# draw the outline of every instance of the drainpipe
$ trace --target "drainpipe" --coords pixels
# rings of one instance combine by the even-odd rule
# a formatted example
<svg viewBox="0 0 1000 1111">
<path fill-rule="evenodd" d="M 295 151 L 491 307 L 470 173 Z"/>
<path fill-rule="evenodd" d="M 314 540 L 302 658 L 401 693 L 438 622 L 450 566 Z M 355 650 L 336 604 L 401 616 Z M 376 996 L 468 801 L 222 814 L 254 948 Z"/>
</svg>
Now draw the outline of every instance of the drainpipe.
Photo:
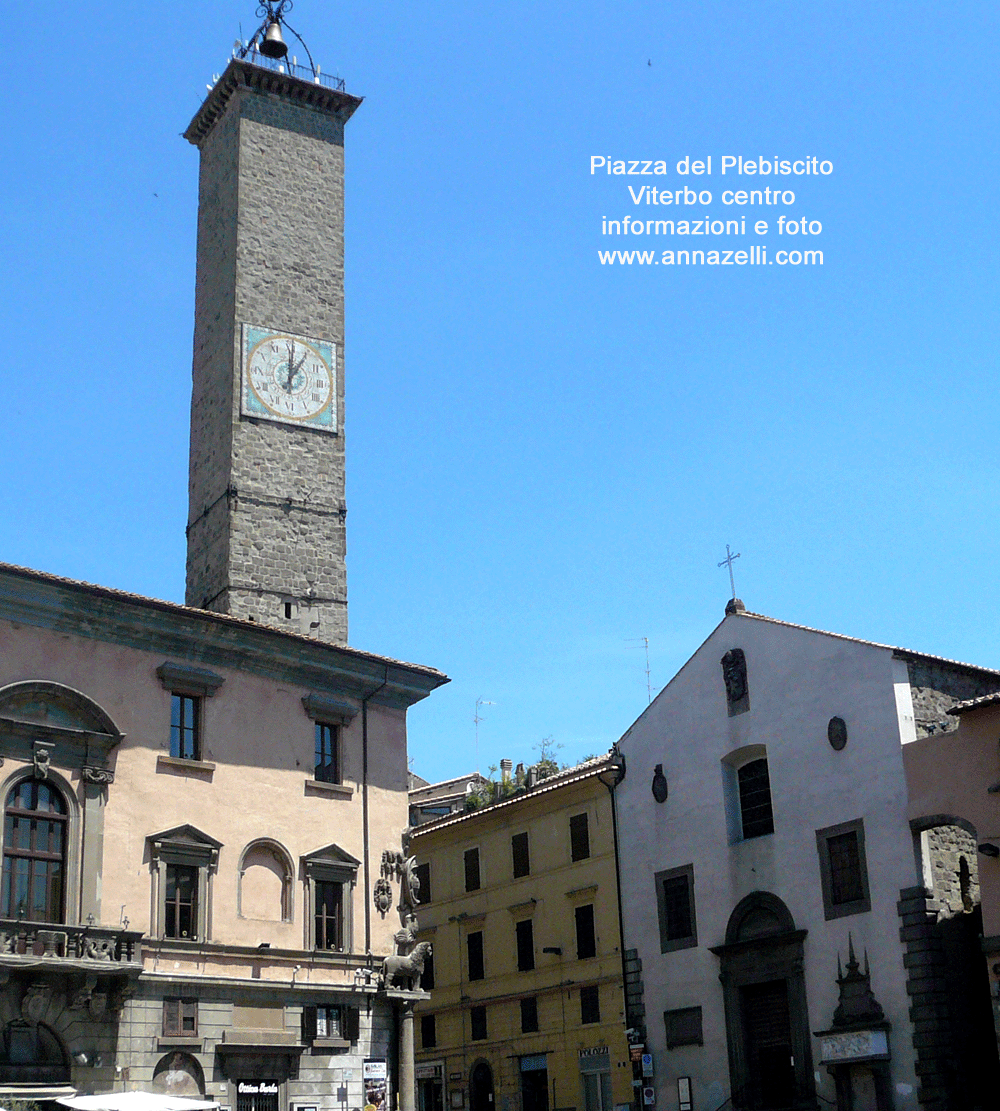
<svg viewBox="0 0 1000 1111">
<path fill-rule="evenodd" d="M 624 780 L 626 773 L 626 761 L 616 744 L 612 746 L 613 760 L 605 772 L 600 773 L 598 778 L 609 790 L 612 820 L 616 882 L 621 970 L 623 995 L 626 1023 L 628 1022 L 625 941 L 623 918 L 620 858 L 615 788 Z M 609 772 L 613 773 L 609 782 L 604 776 Z"/>
<path fill-rule="evenodd" d="M 362 753 L 363 757 L 362 776 L 363 829 L 364 904 L 365 908 L 365 946 L 366 954 L 371 955 L 370 844 L 368 783 L 368 702 L 388 684 L 388 665 L 386 665 L 384 680 L 362 699 Z"/>
</svg>

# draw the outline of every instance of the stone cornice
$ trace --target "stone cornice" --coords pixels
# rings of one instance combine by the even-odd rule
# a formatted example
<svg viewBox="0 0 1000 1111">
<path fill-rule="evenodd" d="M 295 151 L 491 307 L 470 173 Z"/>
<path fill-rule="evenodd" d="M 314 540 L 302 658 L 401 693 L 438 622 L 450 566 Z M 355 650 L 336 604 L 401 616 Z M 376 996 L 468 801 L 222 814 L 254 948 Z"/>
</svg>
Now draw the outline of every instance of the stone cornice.
<svg viewBox="0 0 1000 1111">
<path fill-rule="evenodd" d="M 223 74 L 213 87 L 183 136 L 194 145 L 200 145 L 216 123 L 224 114 L 232 98 L 243 88 L 263 93 L 271 93 L 299 103 L 304 106 L 333 116 L 345 123 L 361 104 L 362 99 L 320 84 L 270 70 L 239 59 L 232 59 Z"/>
<path fill-rule="evenodd" d="M 230 671 L 239 670 L 320 692 L 333 691 L 402 710 L 423 698 L 449 679 L 436 669 L 404 663 L 343 646 L 334 645 L 224 615 L 49 575 L 0 563 L 0 619 L 131 648 L 143 652 Z"/>
</svg>

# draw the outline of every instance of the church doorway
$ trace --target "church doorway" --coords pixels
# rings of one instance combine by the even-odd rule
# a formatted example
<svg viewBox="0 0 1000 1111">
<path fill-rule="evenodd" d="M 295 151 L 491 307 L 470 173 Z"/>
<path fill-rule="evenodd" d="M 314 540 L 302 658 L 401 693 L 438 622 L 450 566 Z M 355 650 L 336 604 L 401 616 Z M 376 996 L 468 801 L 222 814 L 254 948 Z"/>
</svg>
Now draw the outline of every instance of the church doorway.
<svg viewBox="0 0 1000 1111">
<path fill-rule="evenodd" d="M 721 960 L 720 980 L 723 986 L 732 1102 L 750 1111 L 804 1111 L 815 1107 L 815 1088 L 803 966 L 803 941 L 807 931 L 797 930 L 789 910 L 777 896 L 766 892 L 753 892 L 737 905 L 728 922 L 725 944 L 711 949 Z"/>
<path fill-rule="evenodd" d="M 494 1087 L 492 1071 L 488 1063 L 480 1060 L 474 1067 L 471 1074 L 470 1093 L 470 1111 L 494 1111 Z"/>
<path fill-rule="evenodd" d="M 788 1002 L 788 981 L 783 979 L 739 988 L 741 1017 L 748 1069 L 756 1105 L 765 1108 L 782 1108 L 792 1105 L 794 1098 L 794 1079 L 793 1054 Z"/>
</svg>

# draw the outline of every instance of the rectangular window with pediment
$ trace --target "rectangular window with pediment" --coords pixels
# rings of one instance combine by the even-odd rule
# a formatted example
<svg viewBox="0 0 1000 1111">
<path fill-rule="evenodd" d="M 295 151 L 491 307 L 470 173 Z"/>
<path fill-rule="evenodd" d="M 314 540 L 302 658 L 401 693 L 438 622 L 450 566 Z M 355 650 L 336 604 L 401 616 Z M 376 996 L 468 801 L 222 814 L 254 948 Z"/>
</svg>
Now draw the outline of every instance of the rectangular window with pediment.
<svg viewBox="0 0 1000 1111">
<path fill-rule="evenodd" d="M 334 844 L 301 858 L 306 881 L 306 943 L 308 948 L 315 949 L 350 952 L 352 947 L 353 897 L 360 862 Z"/>
<path fill-rule="evenodd" d="M 211 883 L 222 844 L 192 826 L 184 825 L 147 838 L 152 858 L 155 890 L 153 935 L 183 941 L 202 941 L 207 939 Z"/>
</svg>

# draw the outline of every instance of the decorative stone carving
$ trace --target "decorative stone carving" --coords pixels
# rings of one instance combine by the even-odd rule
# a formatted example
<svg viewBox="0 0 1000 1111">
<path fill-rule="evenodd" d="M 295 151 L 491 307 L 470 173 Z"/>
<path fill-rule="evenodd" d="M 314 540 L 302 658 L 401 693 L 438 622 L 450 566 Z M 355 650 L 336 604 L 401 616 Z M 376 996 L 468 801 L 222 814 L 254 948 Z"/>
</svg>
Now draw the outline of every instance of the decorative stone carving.
<svg viewBox="0 0 1000 1111">
<path fill-rule="evenodd" d="M 53 989 L 52 985 L 39 981 L 28 984 L 21 1002 L 21 1014 L 24 1021 L 33 1026 L 37 1025 L 43 1017 L 52 999 Z"/>
<path fill-rule="evenodd" d="M 745 655 L 742 649 L 735 648 L 726 652 L 721 661 L 726 692 L 728 708 L 730 716 L 743 712 L 749 708 L 747 671 Z"/>
<path fill-rule="evenodd" d="M 432 953 L 432 945 L 425 941 L 417 943 L 411 953 L 405 956 L 396 955 L 387 957 L 383 962 L 381 973 L 381 981 L 385 987 L 403 987 L 407 990 L 417 990 L 427 959 Z"/>
<path fill-rule="evenodd" d="M 100 768 L 91 766 L 85 766 L 82 770 L 82 777 L 85 782 L 106 786 L 114 783 L 115 779 L 115 773 L 109 769 Z"/>
<path fill-rule="evenodd" d="M 88 1012 L 92 1020 L 96 1022 L 100 1022 L 106 1013 L 108 1006 L 108 996 L 106 992 L 96 992 L 92 993 L 87 1005 Z"/>
<path fill-rule="evenodd" d="M 44 742 L 35 740 L 33 747 L 34 777 L 43 780 L 47 779 L 50 766 L 52 742 Z"/>
<path fill-rule="evenodd" d="M 375 883 L 373 891 L 373 898 L 375 906 L 380 915 L 384 918 L 392 906 L 392 889 L 387 879 L 381 876 Z"/>
<path fill-rule="evenodd" d="M 87 959 L 110 962 L 115 960 L 116 950 L 116 943 L 114 938 L 100 937 L 85 937 L 83 944 L 83 956 Z"/>
<path fill-rule="evenodd" d="M 88 1006 L 91 1000 L 94 990 L 97 985 L 97 977 L 94 975 L 87 975 L 84 980 L 82 985 L 75 991 L 69 1004 L 70 1010 L 78 1010 Z"/>
<path fill-rule="evenodd" d="M 848 737 L 846 722 L 841 717 L 835 716 L 830 719 L 828 725 L 827 734 L 829 743 L 835 751 L 842 751 L 846 745 Z"/>
<path fill-rule="evenodd" d="M 868 1026 L 884 1022 L 885 1018 L 884 1011 L 872 992 L 867 954 L 865 952 L 865 970 L 861 972 L 854 951 L 852 937 L 849 933 L 849 951 L 846 974 L 841 970 L 840 958 L 838 953 L 838 971 L 839 1003 L 833 1015 L 833 1028 Z"/>
<path fill-rule="evenodd" d="M 657 764 L 655 768 L 651 786 L 653 796 L 657 803 L 661 803 L 665 802 L 668 796 L 668 783 L 662 769 L 662 764 Z"/>
</svg>

